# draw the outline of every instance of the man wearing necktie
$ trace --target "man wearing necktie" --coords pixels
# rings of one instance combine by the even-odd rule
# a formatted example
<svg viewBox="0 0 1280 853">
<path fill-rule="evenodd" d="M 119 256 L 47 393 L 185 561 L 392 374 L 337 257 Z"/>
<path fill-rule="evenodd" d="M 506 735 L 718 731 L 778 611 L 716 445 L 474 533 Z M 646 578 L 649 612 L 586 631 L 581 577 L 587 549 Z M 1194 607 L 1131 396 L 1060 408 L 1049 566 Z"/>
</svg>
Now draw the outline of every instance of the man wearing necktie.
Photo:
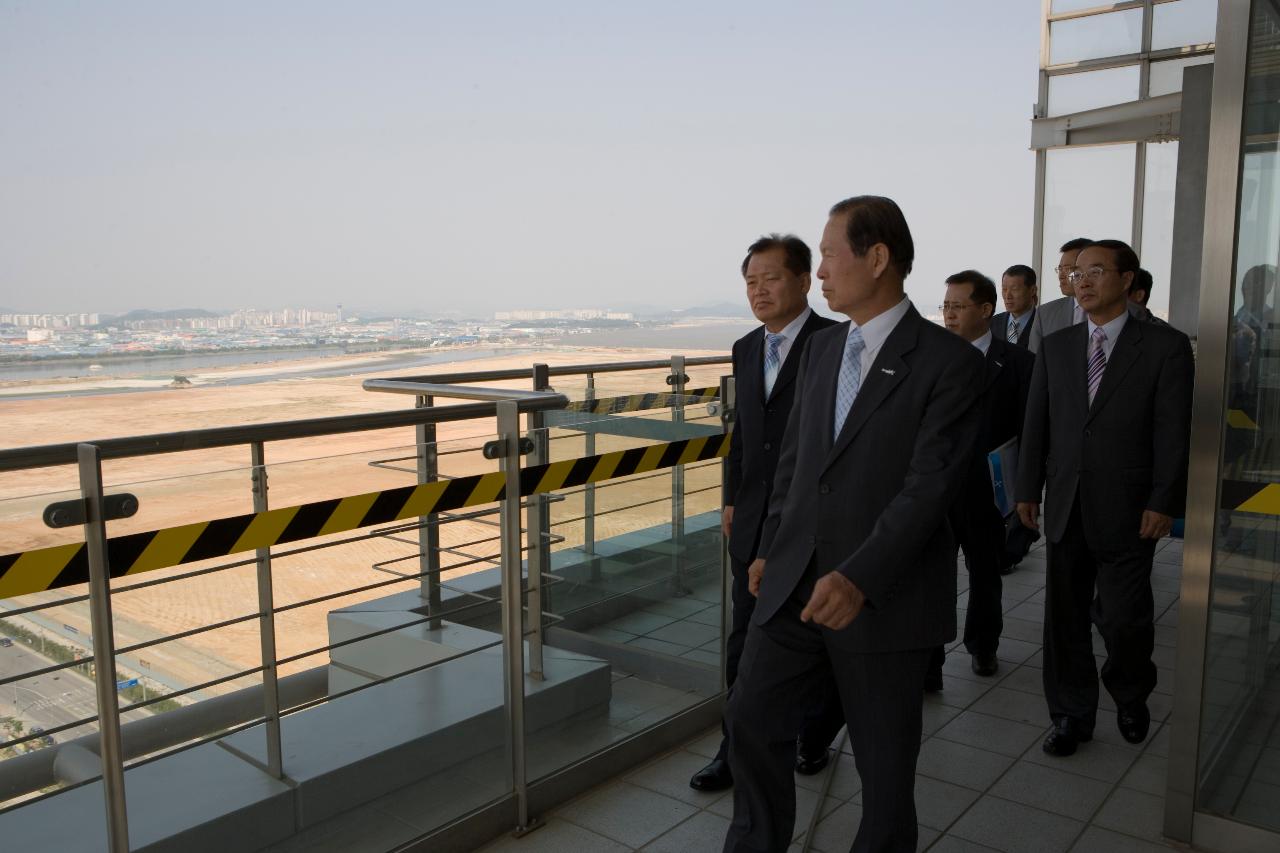
<svg viewBox="0 0 1280 853">
<path fill-rule="evenodd" d="M 810 248 L 797 236 L 772 234 L 756 240 L 748 249 L 741 268 L 750 309 L 762 324 L 733 345 L 733 370 L 736 386 L 736 414 L 723 497 L 722 530 L 728 544 L 733 581 L 731 630 L 726 643 L 726 681 L 732 689 L 755 600 L 748 590 L 747 569 L 754 558 L 794 395 L 794 382 L 802 352 L 811 334 L 836 322 L 812 312 L 807 302 L 812 262 Z M 838 696 L 829 688 L 830 678 L 813 681 L 810 709 L 799 732 L 796 770 L 808 776 L 818 772 L 827 764 L 828 745 L 843 723 Z M 703 791 L 721 791 L 733 785 L 726 734 L 714 758 L 691 778 L 689 787 Z"/>
<path fill-rule="evenodd" d="M 1152 661 L 1154 605 L 1150 581 L 1155 545 L 1184 509 L 1189 439 L 1193 362 L 1188 336 L 1166 325 L 1143 323 L 1129 316 L 1127 295 L 1140 264 L 1134 251 L 1123 242 L 1103 239 L 1081 250 L 1072 279 L 1088 321 L 1045 337 L 1035 365 L 1023 431 L 1015 492 L 1023 524 L 1038 528 L 1041 491 L 1046 485 L 1044 522 L 1048 559 L 1044 630 L 1044 688 L 1053 727 L 1042 747 L 1047 754 L 1067 757 L 1093 736 L 1099 695 L 1099 677 L 1092 648 L 1091 621 L 1099 630 L 1108 651 L 1100 679 L 1116 703 L 1118 731 L 1130 743 L 1141 743 L 1148 735 L 1150 716 L 1146 702 L 1156 683 L 1157 671 Z"/>
<path fill-rule="evenodd" d="M 1006 311 L 993 315 L 990 321 L 992 335 L 1012 344 L 1024 348 L 1028 347 L 1038 299 L 1037 278 L 1035 271 L 1031 267 L 1021 264 L 1014 264 L 1003 273 L 1001 281 L 1001 294 Z"/>
<path fill-rule="evenodd" d="M 795 822 L 795 732 L 804 708 L 794 700 L 811 677 L 829 668 L 839 693 L 862 786 L 862 822 L 852 843 L 853 852 L 915 851 L 918 837 L 914 800 L 915 768 L 921 739 L 924 680 L 932 648 L 956 637 L 956 559 L 947 514 L 970 464 L 978 428 L 977 387 L 984 362 L 975 348 L 920 316 L 903 294 L 915 253 L 910 231 L 899 207 L 887 197 L 860 196 L 835 204 L 823 233 L 819 274 L 829 307 L 851 321 L 814 333 L 802 356 L 795 382 L 795 398 L 756 557 L 749 570 L 752 591 L 758 596 L 728 707 L 729 755 L 735 782 L 734 815 L 724 846 L 726 853 L 787 850 Z"/>
</svg>

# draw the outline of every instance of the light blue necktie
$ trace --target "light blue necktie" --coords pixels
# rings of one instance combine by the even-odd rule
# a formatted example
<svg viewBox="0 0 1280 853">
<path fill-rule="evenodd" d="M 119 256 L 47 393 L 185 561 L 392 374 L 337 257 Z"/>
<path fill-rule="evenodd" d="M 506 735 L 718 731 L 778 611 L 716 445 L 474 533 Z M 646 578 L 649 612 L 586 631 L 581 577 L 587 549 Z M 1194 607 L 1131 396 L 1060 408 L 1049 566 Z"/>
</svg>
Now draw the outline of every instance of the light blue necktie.
<svg viewBox="0 0 1280 853">
<path fill-rule="evenodd" d="M 767 348 L 764 363 L 764 384 L 766 400 L 771 394 L 782 363 L 780 352 L 781 344 L 785 339 L 785 335 L 766 332 Z"/>
<path fill-rule="evenodd" d="M 1009 343 L 1017 344 L 1020 333 L 1020 325 L 1016 317 L 1011 314 L 1009 317 L 1007 332 L 1007 339 Z"/>
<path fill-rule="evenodd" d="M 861 370 L 861 358 L 866 346 L 860 329 L 853 327 L 849 332 L 839 375 L 837 387 L 833 436 L 838 436 L 860 388 Z"/>
</svg>

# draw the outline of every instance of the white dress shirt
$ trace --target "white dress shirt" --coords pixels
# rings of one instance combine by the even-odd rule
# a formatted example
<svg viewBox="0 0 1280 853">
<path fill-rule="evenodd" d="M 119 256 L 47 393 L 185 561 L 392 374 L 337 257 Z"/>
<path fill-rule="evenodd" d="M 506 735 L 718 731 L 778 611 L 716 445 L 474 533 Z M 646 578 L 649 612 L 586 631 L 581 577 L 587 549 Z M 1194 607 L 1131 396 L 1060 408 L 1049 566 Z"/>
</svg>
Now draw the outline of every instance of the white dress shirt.
<svg viewBox="0 0 1280 853">
<path fill-rule="evenodd" d="M 850 320 L 849 333 L 860 328 L 865 346 L 861 356 L 860 385 L 864 385 L 869 377 L 869 371 L 886 339 L 912 306 L 910 300 L 905 296 L 898 304 L 868 321 L 860 327 Z"/>
<path fill-rule="evenodd" d="M 988 330 L 979 338 L 971 342 L 973 346 L 980 350 L 985 358 L 993 339 L 993 334 Z"/>
<path fill-rule="evenodd" d="M 1103 344 L 1104 353 L 1109 363 L 1116 342 L 1129 317 L 1129 311 L 1126 310 L 1114 319 L 1108 322 L 1101 327 L 1104 331 L 1106 338 Z M 1086 347 L 1086 365 L 1092 345 L 1092 338 L 1094 331 L 1098 326 L 1089 318 L 1088 323 L 1089 342 Z"/>
<path fill-rule="evenodd" d="M 785 364 L 788 355 L 801 329 L 813 312 L 807 305 L 804 310 L 792 321 L 779 332 L 783 337 L 779 347 L 779 365 Z M 767 336 L 765 342 L 765 353 L 767 357 L 768 345 Z M 765 331 L 766 336 L 771 333 L 766 326 Z"/>
</svg>

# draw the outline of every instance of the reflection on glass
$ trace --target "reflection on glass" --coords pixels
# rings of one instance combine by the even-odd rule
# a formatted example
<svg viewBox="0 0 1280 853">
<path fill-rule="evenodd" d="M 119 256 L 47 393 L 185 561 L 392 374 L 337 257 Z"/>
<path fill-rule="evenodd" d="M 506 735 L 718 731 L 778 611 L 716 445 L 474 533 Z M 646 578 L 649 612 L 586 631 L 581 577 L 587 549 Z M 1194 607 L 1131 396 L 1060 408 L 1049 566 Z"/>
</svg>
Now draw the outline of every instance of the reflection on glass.
<svg viewBox="0 0 1280 853">
<path fill-rule="evenodd" d="M 1053 286 L 1058 280 L 1054 268 L 1058 261 L 1060 245 L 1072 238 L 1082 236 L 1095 239 L 1112 238 L 1129 241 L 1131 237 L 1135 152 L 1134 144 L 1048 150 L 1044 207 L 1044 240 L 1043 267 L 1038 273 L 1049 286 L 1040 296 L 1044 302 L 1057 297 Z"/>
<path fill-rule="evenodd" d="M 1153 274 L 1153 285 L 1148 307 L 1156 315 L 1167 320 L 1171 272 L 1174 207 L 1179 144 L 1175 142 L 1147 145 L 1143 214 L 1141 259 L 1143 267 Z"/>
<path fill-rule="evenodd" d="M 1064 115 L 1114 104 L 1138 100 L 1140 68 L 1137 64 L 1116 68 L 1050 77 L 1048 93 L 1048 116 Z"/>
<path fill-rule="evenodd" d="M 1222 506 L 1217 519 L 1200 736 L 1198 809 L 1280 831 L 1280 695 L 1280 532 L 1280 513 L 1249 496 L 1280 481 L 1280 372 L 1276 368 L 1275 266 L 1280 255 L 1280 181 L 1278 177 L 1277 142 L 1280 120 L 1271 107 L 1280 97 L 1280 86 L 1265 53 L 1250 56 L 1246 86 L 1235 287 L 1231 306 L 1226 423 L 1223 443 Z M 1256 3 L 1252 25 L 1254 33 L 1276 31 L 1280 18 L 1270 4 Z"/>
<path fill-rule="evenodd" d="M 1051 13 L 1056 14 L 1083 10 L 1107 5 L 1106 0 L 1053 0 L 1051 7 Z"/>
<path fill-rule="evenodd" d="M 1055 65 L 1091 59 L 1139 53 L 1142 41 L 1142 9 L 1132 9 L 1051 23 L 1050 32 L 1050 64 Z"/>
<path fill-rule="evenodd" d="M 1149 86 L 1149 96 L 1153 97 L 1182 91 L 1183 70 L 1187 67 L 1204 64 L 1210 64 L 1214 61 L 1212 54 L 1188 58 L 1153 62 L 1150 69 Z"/>
<path fill-rule="evenodd" d="M 1152 27 L 1152 48 L 1156 50 L 1211 43 L 1216 39 L 1217 0 L 1178 0 L 1178 2 L 1155 5 Z"/>
</svg>

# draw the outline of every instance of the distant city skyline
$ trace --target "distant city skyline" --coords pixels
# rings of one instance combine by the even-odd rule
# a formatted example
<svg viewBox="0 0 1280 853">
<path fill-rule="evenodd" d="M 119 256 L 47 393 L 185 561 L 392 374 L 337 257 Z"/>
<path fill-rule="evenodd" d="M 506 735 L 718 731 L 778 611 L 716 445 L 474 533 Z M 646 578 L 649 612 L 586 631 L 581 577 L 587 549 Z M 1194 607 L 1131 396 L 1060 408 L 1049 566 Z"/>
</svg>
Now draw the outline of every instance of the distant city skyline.
<svg viewBox="0 0 1280 853">
<path fill-rule="evenodd" d="M 742 298 L 738 263 L 748 243 L 765 231 L 795 231 L 815 248 L 829 205 L 850 193 L 881 193 L 899 200 L 916 237 L 917 259 L 907 292 L 923 311 L 936 305 L 946 274 L 973 266 L 996 278 L 1008 264 L 1030 262 L 1034 161 L 1027 142 L 1036 86 L 1039 4 L 999 2 L 893 4 L 856 2 L 649 4 L 462 4 L 295 2 L 198 6 L 149 2 L 75 7 L 0 0 L 0 187 L 0 311 L 115 312 L 270 303 L 404 314 L 649 305 L 677 308 Z"/>
</svg>

